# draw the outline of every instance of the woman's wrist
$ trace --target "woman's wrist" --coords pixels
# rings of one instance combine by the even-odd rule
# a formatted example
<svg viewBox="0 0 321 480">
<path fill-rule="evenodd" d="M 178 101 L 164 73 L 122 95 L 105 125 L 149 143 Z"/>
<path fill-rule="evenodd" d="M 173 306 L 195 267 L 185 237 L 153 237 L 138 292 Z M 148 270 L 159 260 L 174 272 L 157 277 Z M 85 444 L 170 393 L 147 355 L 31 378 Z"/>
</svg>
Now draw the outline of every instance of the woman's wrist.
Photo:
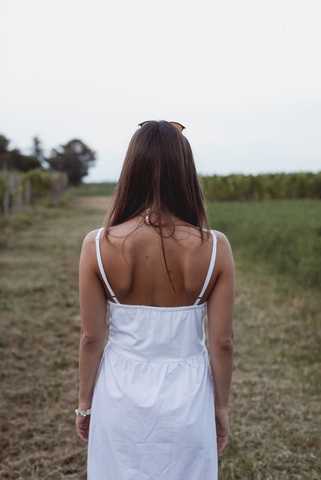
<svg viewBox="0 0 321 480">
<path fill-rule="evenodd" d="M 225 405 L 224 406 L 220 406 L 215 403 L 215 411 L 218 412 L 224 413 L 228 413 L 229 407 Z"/>
<path fill-rule="evenodd" d="M 78 404 L 78 410 L 81 411 L 85 411 L 91 408 L 91 402 L 85 402 L 79 401 Z"/>
</svg>

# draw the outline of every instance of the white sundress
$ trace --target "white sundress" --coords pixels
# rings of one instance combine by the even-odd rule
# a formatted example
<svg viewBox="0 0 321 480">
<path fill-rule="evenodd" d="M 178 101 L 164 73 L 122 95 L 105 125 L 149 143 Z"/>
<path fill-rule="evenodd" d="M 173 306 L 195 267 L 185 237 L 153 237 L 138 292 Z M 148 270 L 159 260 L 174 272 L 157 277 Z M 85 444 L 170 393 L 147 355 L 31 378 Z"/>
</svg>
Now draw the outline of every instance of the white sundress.
<svg viewBox="0 0 321 480">
<path fill-rule="evenodd" d="M 93 398 L 89 434 L 87 479 L 92 480 L 217 480 L 217 452 L 214 401 L 208 355 L 205 345 L 204 324 L 204 304 L 198 304 L 209 283 L 215 264 L 217 238 L 213 231 L 213 249 L 207 276 L 201 293 L 194 305 L 170 308 L 120 304 L 109 284 L 102 265 L 99 242 L 102 229 L 97 232 L 96 243 L 97 258 L 101 274 L 115 303 L 108 301 L 110 313 L 110 324 L 109 341 L 104 350 Z"/>
</svg>

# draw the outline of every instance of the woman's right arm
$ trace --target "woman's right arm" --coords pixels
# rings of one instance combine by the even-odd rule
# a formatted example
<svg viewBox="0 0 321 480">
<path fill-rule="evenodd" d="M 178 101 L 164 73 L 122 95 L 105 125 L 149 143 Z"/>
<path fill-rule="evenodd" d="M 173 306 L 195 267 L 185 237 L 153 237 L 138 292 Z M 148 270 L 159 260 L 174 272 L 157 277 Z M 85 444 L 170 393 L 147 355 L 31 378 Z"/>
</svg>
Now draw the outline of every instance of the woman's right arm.
<svg viewBox="0 0 321 480">
<path fill-rule="evenodd" d="M 217 257 L 215 268 L 218 273 L 217 279 L 213 289 L 208 299 L 208 315 L 210 358 L 210 363 L 214 381 L 215 412 L 217 436 L 217 442 L 218 454 L 222 451 L 227 443 L 229 431 L 228 409 L 229 403 L 229 395 L 233 366 L 233 326 L 234 304 L 234 265 L 232 253 L 228 240 L 223 234 L 218 234 Z"/>
<path fill-rule="evenodd" d="M 79 350 L 79 400 L 78 409 L 81 411 L 91 408 L 93 394 L 96 376 L 103 352 L 106 335 L 106 318 L 107 300 L 105 292 L 97 271 L 97 266 L 95 240 L 95 232 L 91 232 L 84 241 L 81 254 L 79 272 L 80 299 L 81 319 L 81 330 Z M 88 435 L 90 416 L 84 417 L 77 417 L 76 422 L 77 431 L 78 435 L 84 442 L 88 442 Z"/>
</svg>

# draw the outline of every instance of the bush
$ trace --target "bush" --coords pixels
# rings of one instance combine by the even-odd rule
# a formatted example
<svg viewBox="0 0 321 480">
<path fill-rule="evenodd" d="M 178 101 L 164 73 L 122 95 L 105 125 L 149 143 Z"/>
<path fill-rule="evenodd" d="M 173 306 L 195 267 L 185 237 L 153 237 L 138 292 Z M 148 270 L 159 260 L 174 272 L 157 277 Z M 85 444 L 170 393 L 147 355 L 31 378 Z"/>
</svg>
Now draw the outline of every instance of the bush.
<svg viewBox="0 0 321 480">
<path fill-rule="evenodd" d="M 201 177 L 201 182 L 203 186 L 206 197 L 209 201 L 219 200 L 223 201 L 275 199 L 282 199 L 321 198 L 321 172 L 316 174 L 310 173 L 304 173 L 287 174 L 283 173 L 279 174 L 270 174 L 253 176 L 251 175 L 234 174 L 226 176 L 221 176 L 215 175 L 211 177 Z"/>
<path fill-rule="evenodd" d="M 41 196 L 49 193 L 51 187 L 52 181 L 52 174 L 43 170 L 39 168 L 35 168 L 23 174 L 22 181 L 24 187 L 27 179 L 30 179 L 31 185 L 31 196 Z"/>
</svg>

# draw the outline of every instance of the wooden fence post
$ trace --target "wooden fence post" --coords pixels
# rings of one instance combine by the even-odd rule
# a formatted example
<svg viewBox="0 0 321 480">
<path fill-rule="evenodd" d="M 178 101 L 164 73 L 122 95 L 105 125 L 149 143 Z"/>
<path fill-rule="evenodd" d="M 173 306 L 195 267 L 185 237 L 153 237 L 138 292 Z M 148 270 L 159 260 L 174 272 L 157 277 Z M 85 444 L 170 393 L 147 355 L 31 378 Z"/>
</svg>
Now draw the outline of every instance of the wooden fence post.
<svg viewBox="0 0 321 480">
<path fill-rule="evenodd" d="M 3 199 L 3 211 L 5 216 L 7 216 L 9 213 L 9 188 L 7 185 L 4 190 Z"/>
<path fill-rule="evenodd" d="M 14 198 L 15 184 L 14 171 L 10 169 L 9 174 L 9 187 L 11 202 L 11 212 L 9 213 L 14 214 L 15 212 Z"/>
<path fill-rule="evenodd" d="M 68 177 L 66 173 L 64 172 L 58 172 L 54 174 L 53 175 L 52 179 L 51 192 L 51 197 L 50 204 L 54 206 L 55 205 L 57 204 L 59 198 L 65 193 L 68 186 Z"/>
<path fill-rule="evenodd" d="M 7 184 L 4 189 L 3 200 L 3 212 L 6 217 L 9 213 L 9 187 Z M 6 163 L 4 163 L 3 168 L 3 173 L 6 178 L 8 178 L 8 171 Z"/>
<path fill-rule="evenodd" d="M 19 212 L 21 211 L 22 207 L 22 202 L 21 185 L 21 181 L 22 175 L 20 172 L 16 172 L 15 184 L 16 188 L 16 196 L 17 208 Z"/>
<path fill-rule="evenodd" d="M 30 178 L 27 178 L 25 183 L 24 194 L 24 201 L 25 205 L 30 205 L 31 197 L 31 183 Z"/>
</svg>

